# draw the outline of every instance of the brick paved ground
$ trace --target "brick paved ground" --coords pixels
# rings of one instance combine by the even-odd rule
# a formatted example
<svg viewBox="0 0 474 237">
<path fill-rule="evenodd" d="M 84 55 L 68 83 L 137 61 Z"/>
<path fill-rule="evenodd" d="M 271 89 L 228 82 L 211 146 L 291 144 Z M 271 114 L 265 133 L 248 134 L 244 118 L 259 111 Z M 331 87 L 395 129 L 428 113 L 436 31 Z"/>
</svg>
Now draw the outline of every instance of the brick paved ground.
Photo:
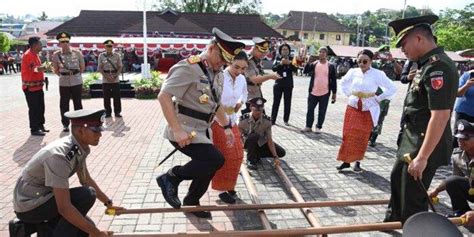
<svg viewBox="0 0 474 237">
<path fill-rule="evenodd" d="M 377 199 L 389 198 L 389 176 L 396 150 L 396 141 L 402 104 L 406 86 L 396 82 L 398 90 L 385 122 L 383 134 L 379 138 L 376 148 L 369 148 L 362 166 L 366 171 L 359 175 L 349 171 L 339 174 L 334 167 L 340 163 L 335 160 L 341 140 L 343 119 L 346 99 L 340 94 L 337 102 L 329 107 L 322 134 L 303 134 L 298 131 L 305 125 L 306 102 L 308 78 L 296 77 L 290 127 L 277 125 L 274 129 L 275 140 L 288 151 L 281 166 L 289 177 L 306 201 L 323 200 Z M 103 135 L 99 146 L 93 148 L 88 160 L 88 166 L 92 175 L 103 189 L 116 203 L 128 208 L 159 207 L 167 206 L 155 181 L 157 175 L 175 165 L 187 162 L 188 158 L 178 153 L 160 168 L 155 168 L 158 163 L 173 147 L 161 137 L 165 122 L 159 104 L 156 100 L 123 99 L 123 119 L 107 119 L 109 127 Z M 46 92 L 46 127 L 52 131 L 44 137 L 33 137 L 29 135 L 26 101 L 20 89 L 19 76 L 0 76 L 0 116 L 2 120 L 0 127 L 0 236 L 7 236 L 7 222 L 14 217 L 11 200 L 13 187 L 22 168 L 32 155 L 42 147 L 65 134 L 61 133 L 62 126 L 59 115 L 59 100 L 56 76 L 50 76 L 50 91 Z M 89 214 L 99 227 L 119 232 L 132 232 L 155 231 L 167 232 L 262 229 L 255 211 L 213 212 L 213 220 L 201 220 L 181 213 L 130 215 L 112 217 L 103 215 L 104 208 L 101 203 L 97 203 Z M 383 219 L 385 206 L 365 206 L 361 207 L 329 208 L 312 209 L 322 225 L 334 225 L 379 222 Z M 258 172 L 251 172 L 262 203 L 287 202 L 292 199 L 268 161 L 264 161 Z M 299 210 L 274 210 L 266 212 L 274 227 L 279 229 L 310 226 Z M 241 198 L 241 203 L 251 203 L 249 195 L 241 178 L 239 177 L 237 189 Z M 219 203 L 216 191 L 210 191 L 201 200 L 201 205 Z M 83 101 L 84 108 L 102 108 L 102 99 L 87 99 Z M 266 106 L 268 112 L 271 108 L 272 98 L 272 82 L 264 85 L 264 94 L 269 101 Z M 444 192 L 441 196 L 441 211 L 446 212 L 450 204 L 447 196 Z M 449 167 L 439 170 L 435 178 L 435 185 L 449 173 Z M 354 234 L 349 236 L 391 236 L 380 232 Z M 188 183 L 184 182 L 179 190 L 181 199 L 185 194 Z M 277 124 L 282 124 L 282 103 Z M 73 185 L 78 185 L 77 178 L 73 178 Z"/>
</svg>

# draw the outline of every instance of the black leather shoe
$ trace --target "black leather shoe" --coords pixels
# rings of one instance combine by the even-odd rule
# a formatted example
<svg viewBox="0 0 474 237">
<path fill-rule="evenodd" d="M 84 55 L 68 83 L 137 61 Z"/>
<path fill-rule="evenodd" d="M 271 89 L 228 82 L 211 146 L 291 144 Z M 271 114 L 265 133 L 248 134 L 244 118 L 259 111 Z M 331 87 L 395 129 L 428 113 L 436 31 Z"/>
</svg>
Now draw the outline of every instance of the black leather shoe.
<svg viewBox="0 0 474 237">
<path fill-rule="evenodd" d="M 64 126 L 63 131 L 64 132 L 69 132 L 70 131 L 68 126 Z"/>
<path fill-rule="evenodd" d="M 220 194 L 219 195 L 220 200 L 221 200 L 226 203 L 231 204 L 235 204 L 236 200 L 235 199 L 231 194 L 227 192 L 224 192 Z"/>
<path fill-rule="evenodd" d="M 350 163 L 347 163 L 345 162 L 341 164 L 341 165 L 335 168 L 339 171 L 340 171 L 346 168 L 350 168 Z"/>
<path fill-rule="evenodd" d="M 354 167 L 353 170 L 353 171 L 358 173 L 363 171 L 360 166 L 360 162 L 356 162 Z"/>
<path fill-rule="evenodd" d="M 120 118 L 123 116 L 120 114 L 115 114 L 115 117 Z"/>
<path fill-rule="evenodd" d="M 162 191 L 162 193 L 164 197 L 168 204 L 170 204 L 173 208 L 177 208 L 176 209 L 181 207 L 181 202 L 178 197 L 178 187 L 179 183 L 177 184 L 173 183 L 172 178 L 168 173 L 166 173 L 156 178 L 158 184 Z"/>
<path fill-rule="evenodd" d="M 206 211 L 202 211 L 198 212 L 188 212 L 199 218 L 211 219 L 212 218 L 212 214 L 210 212 Z M 183 206 L 200 206 L 200 204 L 199 203 L 195 204 L 187 203 L 185 198 L 183 202 Z"/>
<path fill-rule="evenodd" d="M 49 132 L 51 131 L 49 130 L 44 128 L 46 127 L 42 126 L 40 128 L 41 131 L 46 133 Z"/>
<path fill-rule="evenodd" d="M 31 135 L 34 136 L 45 136 L 45 133 L 42 131 L 40 130 L 36 130 L 38 131 L 31 131 Z"/>
</svg>

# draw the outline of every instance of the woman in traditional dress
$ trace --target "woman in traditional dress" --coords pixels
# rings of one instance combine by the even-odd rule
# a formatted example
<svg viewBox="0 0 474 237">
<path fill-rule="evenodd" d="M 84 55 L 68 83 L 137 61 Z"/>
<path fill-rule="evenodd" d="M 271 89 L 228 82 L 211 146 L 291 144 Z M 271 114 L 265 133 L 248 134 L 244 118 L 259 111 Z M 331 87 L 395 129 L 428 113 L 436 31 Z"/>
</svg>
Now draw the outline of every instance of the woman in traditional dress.
<svg viewBox="0 0 474 237">
<path fill-rule="evenodd" d="M 390 99 L 396 93 L 396 88 L 390 79 L 386 76 L 384 72 L 371 67 L 372 61 L 374 54 L 369 50 L 365 49 L 358 53 L 358 58 L 357 62 L 360 67 L 350 69 L 342 79 L 340 84 L 343 94 L 349 97 L 344 119 L 343 136 L 342 141 L 337 160 L 344 162 L 336 169 L 341 170 L 350 167 L 350 163 L 355 161 L 354 172 L 361 172 L 360 162 L 363 158 L 368 145 L 368 141 L 373 127 L 377 124 L 380 112 L 380 102 L 386 99 Z M 377 88 L 381 87 L 384 92 L 376 96 Z"/>
<path fill-rule="evenodd" d="M 231 204 L 236 202 L 236 196 L 235 187 L 243 157 L 243 146 L 241 140 L 241 136 L 237 124 L 237 113 L 240 109 L 242 105 L 246 103 L 247 99 L 247 88 L 245 76 L 242 75 L 248 65 L 248 58 L 245 52 L 241 52 L 235 56 L 231 65 L 224 70 L 224 79 L 221 100 L 221 106 L 225 107 L 226 113 L 231 124 L 233 133 L 236 140 L 232 146 L 228 146 L 226 142 L 226 136 L 223 127 L 216 121 L 211 125 L 213 142 L 217 148 L 223 155 L 225 159 L 224 167 L 218 170 L 212 180 L 212 188 L 222 192 L 218 197 L 223 201 Z"/>
</svg>

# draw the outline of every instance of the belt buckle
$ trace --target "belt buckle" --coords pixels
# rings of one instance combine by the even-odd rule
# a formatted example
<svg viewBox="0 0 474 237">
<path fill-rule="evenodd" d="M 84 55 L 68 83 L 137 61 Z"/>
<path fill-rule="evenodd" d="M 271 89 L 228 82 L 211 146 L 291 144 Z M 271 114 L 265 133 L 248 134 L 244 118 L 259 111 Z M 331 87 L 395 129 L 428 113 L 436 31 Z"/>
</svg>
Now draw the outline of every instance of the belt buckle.
<svg viewBox="0 0 474 237">
<path fill-rule="evenodd" d="M 213 120 L 215 116 L 215 113 L 212 113 L 209 118 L 208 123 L 211 123 Z"/>
</svg>

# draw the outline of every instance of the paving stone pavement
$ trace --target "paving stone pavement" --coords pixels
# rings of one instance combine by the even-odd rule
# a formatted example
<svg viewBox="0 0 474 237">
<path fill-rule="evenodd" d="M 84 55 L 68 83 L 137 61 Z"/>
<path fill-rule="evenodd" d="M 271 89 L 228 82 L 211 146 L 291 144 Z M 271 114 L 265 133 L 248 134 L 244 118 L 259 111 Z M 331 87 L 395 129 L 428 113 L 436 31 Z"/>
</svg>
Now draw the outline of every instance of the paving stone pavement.
<svg viewBox="0 0 474 237">
<path fill-rule="evenodd" d="M 283 159 L 282 166 L 285 172 L 306 201 L 369 199 L 388 199 L 390 191 L 389 175 L 395 158 L 397 133 L 406 86 L 396 81 L 397 91 L 376 147 L 369 147 L 362 165 L 366 172 L 359 174 L 349 171 L 340 173 L 334 168 L 340 163 L 335 160 L 341 142 L 343 118 L 347 99 L 339 93 L 337 103 L 329 105 L 325 123 L 321 134 L 298 132 L 305 125 L 307 88 L 310 79 L 296 76 L 290 121 L 290 126 L 284 126 L 282 121 L 283 105 L 282 101 L 277 124 L 273 129 L 274 140 L 287 150 L 287 156 Z M 103 190 L 118 204 L 129 208 L 167 207 L 155 180 L 156 176 L 175 165 L 187 163 L 188 158 L 178 152 L 160 167 L 156 167 L 161 159 L 172 150 L 172 146 L 162 138 L 165 122 L 159 104 L 156 100 L 122 99 L 123 119 L 109 118 L 107 131 L 103 133 L 100 144 L 93 148 L 87 160 L 91 174 Z M 0 76 L 0 116 L 2 120 L 0 127 L 0 236 L 8 236 L 7 222 L 15 216 L 12 210 L 12 191 L 23 166 L 43 146 L 64 135 L 59 115 L 59 99 L 56 76 L 49 75 L 51 84 L 46 96 L 46 127 L 52 130 L 44 137 L 33 137 L 29 135 L 26 101 L 20 89 L 20 76 Z M 126 215 L 113 217 L 105 215 L 103 205 L 98 201 L 89 214 L 99 227 L 117 232 L 170 232 L 263 229 L 255 211 L 213 212 L 213 220 L 202 220 L 181 213 Z M 383 218 L 386 205 L 312 209 L 322 226 L 380 222 Z M 291 194 L 285 190 L 282 180 L 277 175 L 269 161 L 265 160 L 258 170 L 251 173 L 262 203 L 278 203 L 292 201 Z M 310 226 L 299 209 L 285 210 L 268 210 L 266 213 L 274 228 L 282 229 Z M 241 203 L 251 203 L 250 197 L 240 176 L 237 185 Z M 267 101 L 266 110 L 271 111 L 273 82 L 266 82 L 262 89 Z M 217 199 L 218 192 L 211 189 L 201 200 L 201 204 L 223 204 Z M 444 167 L 438 170 L 432 186 L 437 184 L 450 173 L 450 167 Z M 84 108 L 102 108 L 102 99 L 84 99 Z M 441 197 L 440 211 L 445 214 L 450 208 L 449 198 L 444 192 Z M 378 232 L 346 234 L 339 236 L 385 236 L 400 235 Z M 188 182 L 183 182 L 178 192 L 181 198 L 186 194 Z M 71 183 L 74 187 L 80 184 L 74 175 Z M 467 236 L 469 232 L 462 228 Z"/>
</svg>

